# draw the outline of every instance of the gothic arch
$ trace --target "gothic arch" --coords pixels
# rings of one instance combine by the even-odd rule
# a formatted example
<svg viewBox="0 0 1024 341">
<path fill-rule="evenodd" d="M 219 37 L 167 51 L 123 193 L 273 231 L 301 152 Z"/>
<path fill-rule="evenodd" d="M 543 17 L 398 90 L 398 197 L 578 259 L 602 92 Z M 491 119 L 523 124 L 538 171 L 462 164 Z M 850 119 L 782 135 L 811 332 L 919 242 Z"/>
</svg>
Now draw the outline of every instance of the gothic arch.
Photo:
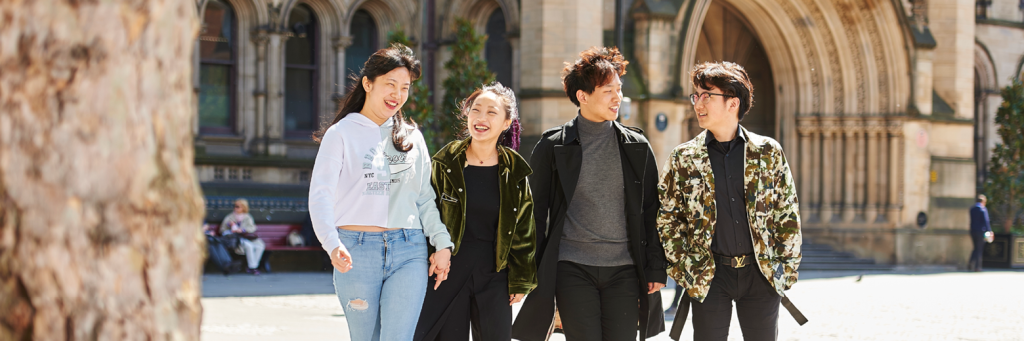
<svg viewBox="0 0 1024 341">
<path fill-rule="evenodd" d="M 354 2 L 350 5 L 345 13 L 341 29 L 342 36 L 349 36 L 351 28 L 350 26 L 355 12 L 359 10 L 364 10 L 369 13 L 377 25 L 378 33 L 378 46 L 385 46 L 388 32 L 392 30 L 400 23 L 404 23 L 403 28 L 406 34 L 412 36 L 414 32 L 419 32 L 417 24 L 408 24 L 420 22 L 415 13 L 419 13 L 417 8 L 404 3 L 396 3 L 396 0 L 360 0 Z"/>
<path fill-rule="evenodd" d="M 984 90 L 998 90 L 998 79 L 995 67 L 995 64 L 986 46 L 979 41 L 976 40 L 974 48 L 975 71 L 978 77 L 978 83 L 975 85 Z"/>
<path fill-rule="evenodd" d="M 255 124 L 254 118 L 243 113 L 255 111 L 255 101 L 249 100 L 251 95 L 259 86 L 256 79 L 251 76 L 257 72 L 255 60 L 258 59 L 256 47 L 253 41 L 260 38 L 253 35 L 252 29 L 266 22 L 269 18 L 268 7 L 259 5 L 253 0 L 222 0 L 232 7 L 237 23 L 235 42 L 236 62 L 236 74 L 233 80 L 236 84 L 233 95 L 236 101 L 234 125 L 238 134 L 251 135 Z M 196 51 L 193 58 L 193 84 L 200 84 L 200 65 L 197 39 Z M 203 21 L 208 0 L 196 0 L 199 18 L 199 22 Z M 198 134 L 198 122 L 194 128 Z M 198 118 L 198 106 L 196 113 Z"/>
<path fill-rule="evenodd" d="M 335 50 L 333 46 L 334 39 L 341 35 L 341 10 L 334 1 L 324 0 L 289 0 L 282 8 L 278 21 L 286 28 L 290 26 L 289 20 L 291 11 L 300 4 L 308 6 L 313 12 L 317 21 L 317 69 L 319 75 L 332 75 L 327 77 L 319 77 L 317 82 L 317 114 L 320 120 L 328 119 L 334 111 L 334 103 L 331 95 L 333 86 L 337 81 L 336 76 L 337 63 Z"/>
<path fill-rule="evenodd" d="M 995 112 L 1001 100 L 999 89 L 997 72 L 995 64 L 987 47 L 977 39 L 974 48 L 974 71 L 975 75 L 974 96 L 974 116 L 975 121 L 974 130 L 974 149 L 976 168 L 976 185 L 979 189 L 985 180 L 992 149 L 997 141 L 995 118 Z"/>
<path fill-rule="evenodd" d="M 506 28 L 506 32 L 518 32 L 519 28 L 519 10 L 517 2 L 508 0 L 458 0 L 448 3 L 449 7 L 447 13 L 451 13 L 450 18 L 445 18 L 441 28 L 442 37 L 449 37 L 454 33 L 452 25 L 454 22 L 454 18 L 466 18 L 473 24 L 475 29 L 479 32 L 484 32 L 488 19 L 495 9 L 500 8 L 505 18 Z"/>
<path fill-rule="evenodd" d="M 735 8 L 749 23 L 756 36 L 762 43 L 769 58 L 776 85 L 778 124 L 781 130 L 780 139 L 784 144 L 795 145 L 796 116 L 875 115 L 884 115 L 903 112 L 910 93 L 908 57 L 903 40 L 904 34 L 897 14 L 901 13 L 889 2 L 878 0 L 867 1 L 847 0 L 833 2 L 822 0 L 720 0 Z M 678 84 L 686 94 L 693 91 L 687 77 L 694 62 L 700 31 L 712 0 L 697 0 L 681 9 L 675 20 L 681 38 L 678 74 Z"/>
</svg>

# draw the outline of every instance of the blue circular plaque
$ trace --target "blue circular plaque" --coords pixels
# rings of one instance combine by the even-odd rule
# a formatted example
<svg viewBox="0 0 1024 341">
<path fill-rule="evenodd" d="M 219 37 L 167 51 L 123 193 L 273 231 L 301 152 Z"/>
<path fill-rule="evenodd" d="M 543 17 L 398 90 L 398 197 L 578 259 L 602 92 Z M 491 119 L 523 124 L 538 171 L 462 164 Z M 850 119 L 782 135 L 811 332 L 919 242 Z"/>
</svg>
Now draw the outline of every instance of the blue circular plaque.
<svg viewBox="0 0 1024 341">
<path fill-rule="evenodd" d="M 655 126 L 658 131 L 663 132 L 667 127 L 668 123 L 668 119 L 666 114 L 662 112 L 660 112 L 656 115 L 655 122 Z"/>
</svg>

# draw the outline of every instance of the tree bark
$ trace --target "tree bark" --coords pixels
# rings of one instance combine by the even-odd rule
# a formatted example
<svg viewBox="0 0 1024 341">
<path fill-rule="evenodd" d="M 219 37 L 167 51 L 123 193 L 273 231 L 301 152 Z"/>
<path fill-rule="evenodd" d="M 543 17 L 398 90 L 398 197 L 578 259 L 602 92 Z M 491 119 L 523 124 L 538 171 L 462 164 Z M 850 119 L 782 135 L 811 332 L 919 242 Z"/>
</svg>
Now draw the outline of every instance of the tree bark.
<svg viewBox="0 0 1024 341">
<path fill-rule="evenodd" d="M 200 291 L 203 202 L 193 169 L 192 123 L 193 103 L 191 54 L 198 29 L 195 2 L 167 0 L 53 1 L 0 0 L 0 340 L 198 340 L 201 320 Z"/>
</svg>

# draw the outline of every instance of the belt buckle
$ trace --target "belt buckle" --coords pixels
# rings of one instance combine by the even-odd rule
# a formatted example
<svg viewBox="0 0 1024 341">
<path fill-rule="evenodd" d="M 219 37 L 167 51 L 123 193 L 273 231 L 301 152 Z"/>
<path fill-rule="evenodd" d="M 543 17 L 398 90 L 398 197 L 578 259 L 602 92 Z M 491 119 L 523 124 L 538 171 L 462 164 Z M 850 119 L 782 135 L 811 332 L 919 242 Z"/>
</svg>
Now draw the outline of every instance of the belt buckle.
<svg viewBox="0 0 1024 341">
<path fill-rule="evenodd" d="M 730 257 L 730 262 L 733 268 L 742 268 L 746 266 L 746 259 L 747 255 L 740 255 L 742 256 Z"/>
</svg>

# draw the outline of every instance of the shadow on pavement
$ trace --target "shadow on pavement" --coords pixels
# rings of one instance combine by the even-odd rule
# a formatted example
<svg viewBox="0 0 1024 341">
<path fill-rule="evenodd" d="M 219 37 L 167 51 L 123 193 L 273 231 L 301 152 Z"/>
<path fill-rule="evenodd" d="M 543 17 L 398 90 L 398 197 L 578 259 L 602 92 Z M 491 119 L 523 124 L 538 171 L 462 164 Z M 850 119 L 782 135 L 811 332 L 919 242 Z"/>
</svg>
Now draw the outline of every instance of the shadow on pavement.
<svg viewBox="0 0 1024 341">
<path fill-rule="evenodd" d="M 244 297 L 267 296 L 304 295 L 334 294 L 332 272 L 279 272 L 256 276 L 245 274 L 233 274 L 229 276 L 218 274 L 203 274 L 202 279 L 202 297 Z M 894 270 L 888 271 L 814 270 L 800 271 L 800 281 L 819 279 L 863 276 L 886 275 L 928 275 L 932 274 L 966 272 L 952 267 L 938 266 L 918 267 L 904 267 L 898 266 Z M 989 272 L 1024 272 L 1024 269 L 1000 269 L 992 268 L 984 271 Z M 675 286 L 670 282 L 666 289 L 671 289 Z"/>
<path fill-rule="evenodd" d="M 202 297 L 241 297 L 264 296 L 302 295 L 321 294 L 335 294 L 332 272 L 281 272 L 277 273 L 262 274 L 257 276 L 246 274 L 233 274 L 226 276 L 219 274 L 203 274 L 202 279 Z"/>
</svg>

